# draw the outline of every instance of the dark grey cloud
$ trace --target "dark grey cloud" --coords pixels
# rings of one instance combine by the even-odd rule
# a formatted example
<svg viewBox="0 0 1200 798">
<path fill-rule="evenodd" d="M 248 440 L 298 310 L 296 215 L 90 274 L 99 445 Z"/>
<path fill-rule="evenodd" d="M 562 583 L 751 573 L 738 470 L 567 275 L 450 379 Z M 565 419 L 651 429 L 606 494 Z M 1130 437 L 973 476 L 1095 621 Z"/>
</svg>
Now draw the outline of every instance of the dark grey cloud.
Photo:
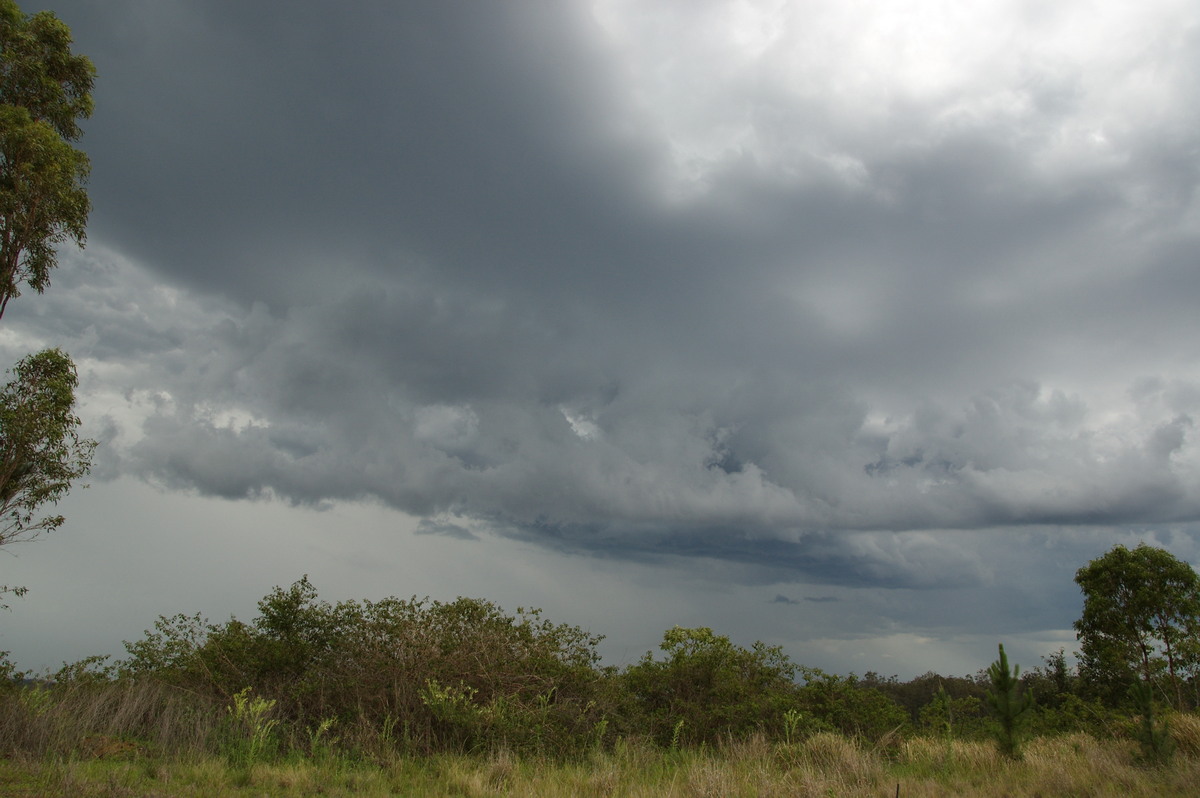
<svg viewBox="0 0 1200 798">
<path fill-rule="evenodd" d="M 428 519 L 423 519 L 415 531 L 416 534 L 431 535 L 441 535 L 459 539 L 472 541 L 479 540 L 478 536 L 465 527 L 460 525 L 447 522 L 439 522 Z"/>
<path fill-rule="evenodd" d="M 840 600 L 833 596 L 805 596 L 798 600 L 785 596 L 781 594 L 777 594 L 771 603 L 791 605 L 801 605 L 805 602 L 822 603 L 836 602 Z"/>
<path fill-rule="evenodd" d="M 89 148 L 107 156 L 97 160 L 94 229 L 128 241 L 132 252 L 172 279 L 248 301 L 262 298 L 274 307 L 319 296 L 349 270 L 394 274 L 430 258 L 443 276 L 499 287 L 519 275 L 553 281 L 556 275 L 576 271 L 568 261 L 587 259 L 595 238 L 628 226 L 637 213 L 610 174 L 635 171 L 604 131 L 613 98 L 587 57 L 594 48 L 580 30 L 582 10 L 571 5 L 509 4 L 478 8 L 423 2 L 402 11 L 370 3 L 332 15 L 320 3 L 295 3 L 284 13 L 213 1 L 166 7 L 129 3 L 100 10 L 63 4 L 58 13 L 75 24 L 79 48 L 92 54 L 105 78 L 97 88 L 97 113 L 88 130 Z"/>
<path fill-rule="evenodd" d="M 80 362 L 88 410 L 105 439 L 97 474 L 134 476 L 171 491 L 322 509 L 341 502 L 375 502 L 423 518 L 416 531 L 480 546 L 493 538 L 593 561 L 717 568 L 746 588 L 793 583 L 772 602 L 858 613 L 863 634 L 890 635 L 920 615 L 929 630 L 948 635 L 1003 597 L 1013 578 L 994 565 L 1007 541 L 1026 534 L 1040 546 L 1071 545 L 1052 566 L 1029 552 L 1030 572 L 1066 583 L 1095 541 L 1175 531 L 1172 546 L 1186 549 L 1200 520 L 1199 375 L 1195 365 L 1200 127 L 1194 98 L 1200 40 L 1177 20 L 1196 12 L 1165 0 L 1136 20 L 1071 7 L 1053 20 L 1028 20 L 1000 2 L 945 39 L 931 25 L 915 48 L 908 21 L 848 20 L 835 4 L 740 21 L 733 7 L 598 3 L 367 3 L 336 10 L 305 0 L 275 10 L 217 1 L 164 3 L 55 4 L 99 69 L 97 111 L 84 140 L 94 162 L 92 249 L 67 255 L 50 294 L 14 303 L 6 317 L 6 353 L 36 342 L 63 342 Z M 1068 594 L 1030 587 L 994 628 L 1069 628 Z M 835 588 L 910 597 L 863 610 Z M 1070 19 L 1093 23 L 1094 37 L 1068 36 Z"/>
</svg>

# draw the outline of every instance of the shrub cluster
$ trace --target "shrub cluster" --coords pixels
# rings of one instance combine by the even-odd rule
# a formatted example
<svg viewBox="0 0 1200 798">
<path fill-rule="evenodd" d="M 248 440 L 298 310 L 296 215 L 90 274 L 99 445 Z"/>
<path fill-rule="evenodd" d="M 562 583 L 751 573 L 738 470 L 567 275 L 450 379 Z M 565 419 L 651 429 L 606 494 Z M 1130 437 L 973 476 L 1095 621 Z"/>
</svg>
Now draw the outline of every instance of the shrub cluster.
<svg viewBox="0 0 1200 798">
<path fill-rule="evenodd" d="M 360 740 L 375 740 L 419 752 L 497 747 L 566 750 L 581 743 L 602 720 L 603 673 L 598 669 L 597 638 L 576 627 L 551 624 L 535 610 L 508 616 L 491 602 L 462 598 L 450 603 L 414 599 L 329 603 L 320 600 L 306 577 L 285 590 L 276 588 L 258 604 L 259 615 L 250 625 L 234 619 L 216 626 L 195 615 L 161 619 L 143 639 L 126 645 L 130 657 L 115 668 L 118 679 L 153 679 L 195 694 L 227 701 L 248 688 L 272 705 L 271 714 L 292 737 L 291 744 L 298 745 L 318 728 Z"/>
</svg>

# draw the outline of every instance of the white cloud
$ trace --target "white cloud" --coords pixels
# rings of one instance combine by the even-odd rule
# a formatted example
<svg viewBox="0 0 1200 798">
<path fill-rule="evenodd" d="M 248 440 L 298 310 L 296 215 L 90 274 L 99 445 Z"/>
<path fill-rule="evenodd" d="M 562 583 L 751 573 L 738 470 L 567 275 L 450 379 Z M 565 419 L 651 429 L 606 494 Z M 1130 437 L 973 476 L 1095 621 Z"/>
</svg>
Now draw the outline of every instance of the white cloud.
<svg viewBox="0 0 1200 798">
<path fill-rule="evenodd" d="M 932 0 L 898 3 L 871 2 L 647 4 L 605 0 L 593 4 L 594 12 L 626 70 L 629 91 L 674 160 L 671 193 L 696 194 L 716 190 L 711 178 L 734 161 L 750 159 L 762 169 L 806 182 L 813 178 L 812 164 L 824 162 L 859 164 L 851 173 L 861 184 L 863 166 L 924 149 L 944 137 L 979 131 L 1007 145 L 1020 147 L 1051 181 L 1061 176 L 1104 175 L 1127 165 L 1140 139 L 1176 125 L 1193 91 L 1185 53 L 1198 17 L 1193 6 L 1177 0 L 1163 0 L 1151 4 L 1064 2 L 1049 10 L 1003 0 L 962 4 Z"/>
<path fill-rule="evenodd" d="M 574 433 L 583 440 L 595 440 L 601 436 L 601 430 L 594 420 L 583 414 L 572 411 L 560 405 L 559 409 Z"/>
</svg>

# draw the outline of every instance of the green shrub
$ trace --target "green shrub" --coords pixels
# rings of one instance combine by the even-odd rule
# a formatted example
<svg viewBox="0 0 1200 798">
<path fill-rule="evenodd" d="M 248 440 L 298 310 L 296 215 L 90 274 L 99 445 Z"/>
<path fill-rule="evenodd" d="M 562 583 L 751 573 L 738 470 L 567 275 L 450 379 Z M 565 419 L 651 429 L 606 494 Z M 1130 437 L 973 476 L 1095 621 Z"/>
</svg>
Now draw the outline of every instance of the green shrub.
<svg viewBox="0 0 1200 798">
<path fill-rule="evenodd" d="M 848 736 L 871 742 L 878 742 L 910 725 L 908 713 L 891 698 L 875 688 L 862 686 L 855 675 L 837 676 L 815 668 L 802 667 L 798 669 L 806 682 L 796 690 L 796 704 L 833 730 Z"/>
<path fill-rule="evenodd" d="M 116 668 L 123 678 L 150 678 L 219 700 L 231 700 L 246 687 L 275 704 L 272 711 L 296 746 L 303 747 L 310 728 L 332 719 L 343 729 L 358 729 L 361 744 L 382 756 L 380 735 L 366 731 L 388 729 L 386 744 L 419 752 L 460 749 L 463 745 L 566 753 L 595 745 L 595 729 L 610 710 L 606 675 L 598 669 L 597 638 L 576 627 L 549 623 L 535 609 L 508 616 L 491 602 L 462 598 L 450 603 L 392 598 L 332 605 L 320 600 L 306 577 L 285 590 L 277 587 L 258 604 L 259 615 L 249 625 L 236 619 L 214 626 L 198 615 L 161 618 L 142 640 L 125 644 L 130 656 Z M 448 719 L 436 691 L 461 688 L 460 717 Z"/>
<path fill-rule="evenodd" d="M 756 643 L 749 650 L 732 644 L 728 637 L 714 634 L 710 628 L 676 628 L 666 631 L 661 648 L 666 657 L 657 661 L 649 651 L 640 662 L 626 669 L 622 680 L 627 696 L 626 719 L 631 731 L 642 730 L 663 746 L 712 743 L 728 737 L 744 737 L 758 730 L 781 734 L 786 712 L 793 705 L 795 666 L 779 648 Z"/>
</svg>

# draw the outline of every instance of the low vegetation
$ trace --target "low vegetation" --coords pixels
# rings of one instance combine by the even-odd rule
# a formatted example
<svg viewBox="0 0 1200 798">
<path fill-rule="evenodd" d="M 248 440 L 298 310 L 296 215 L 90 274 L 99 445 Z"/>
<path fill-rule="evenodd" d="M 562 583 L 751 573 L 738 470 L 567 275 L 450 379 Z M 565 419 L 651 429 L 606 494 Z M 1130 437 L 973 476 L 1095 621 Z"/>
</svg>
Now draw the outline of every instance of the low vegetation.
<svg viewBox="0 0 1200 798">
<path fill-rule="evenodd" d="M 794 663 L 780 648 L 757 643 L 747 649 L 706 628 L 668 630 L 658 651 L 623 669 L 601 665 L 597 636 L 520 609 L 512 616 L 485 600 L 461 599 L 448 603 L 412 598 L 330 604 L 304 579 L 264 596 L 254 620 L 212 624 L 198 615 L 163 618 L 117 662 L 91 657 L 35 679 L 6 664 L 0 691 L 0 791 L 6 795 L 652 795 L 1200 795 L 1200 731 L 1192 637 L 1173 634 L 1169 664 L 1150 646 L 1106 661 L 1123 673 L 1070 667 L 1062 650 L 1024 673 L 1001 654 L 991 667 L 969 678 L 928 674 L 912 679 L 830 674 Z M 1111 690 L 1119 682 L 1133 685 L 1121 696 Z"/>
</svg>

